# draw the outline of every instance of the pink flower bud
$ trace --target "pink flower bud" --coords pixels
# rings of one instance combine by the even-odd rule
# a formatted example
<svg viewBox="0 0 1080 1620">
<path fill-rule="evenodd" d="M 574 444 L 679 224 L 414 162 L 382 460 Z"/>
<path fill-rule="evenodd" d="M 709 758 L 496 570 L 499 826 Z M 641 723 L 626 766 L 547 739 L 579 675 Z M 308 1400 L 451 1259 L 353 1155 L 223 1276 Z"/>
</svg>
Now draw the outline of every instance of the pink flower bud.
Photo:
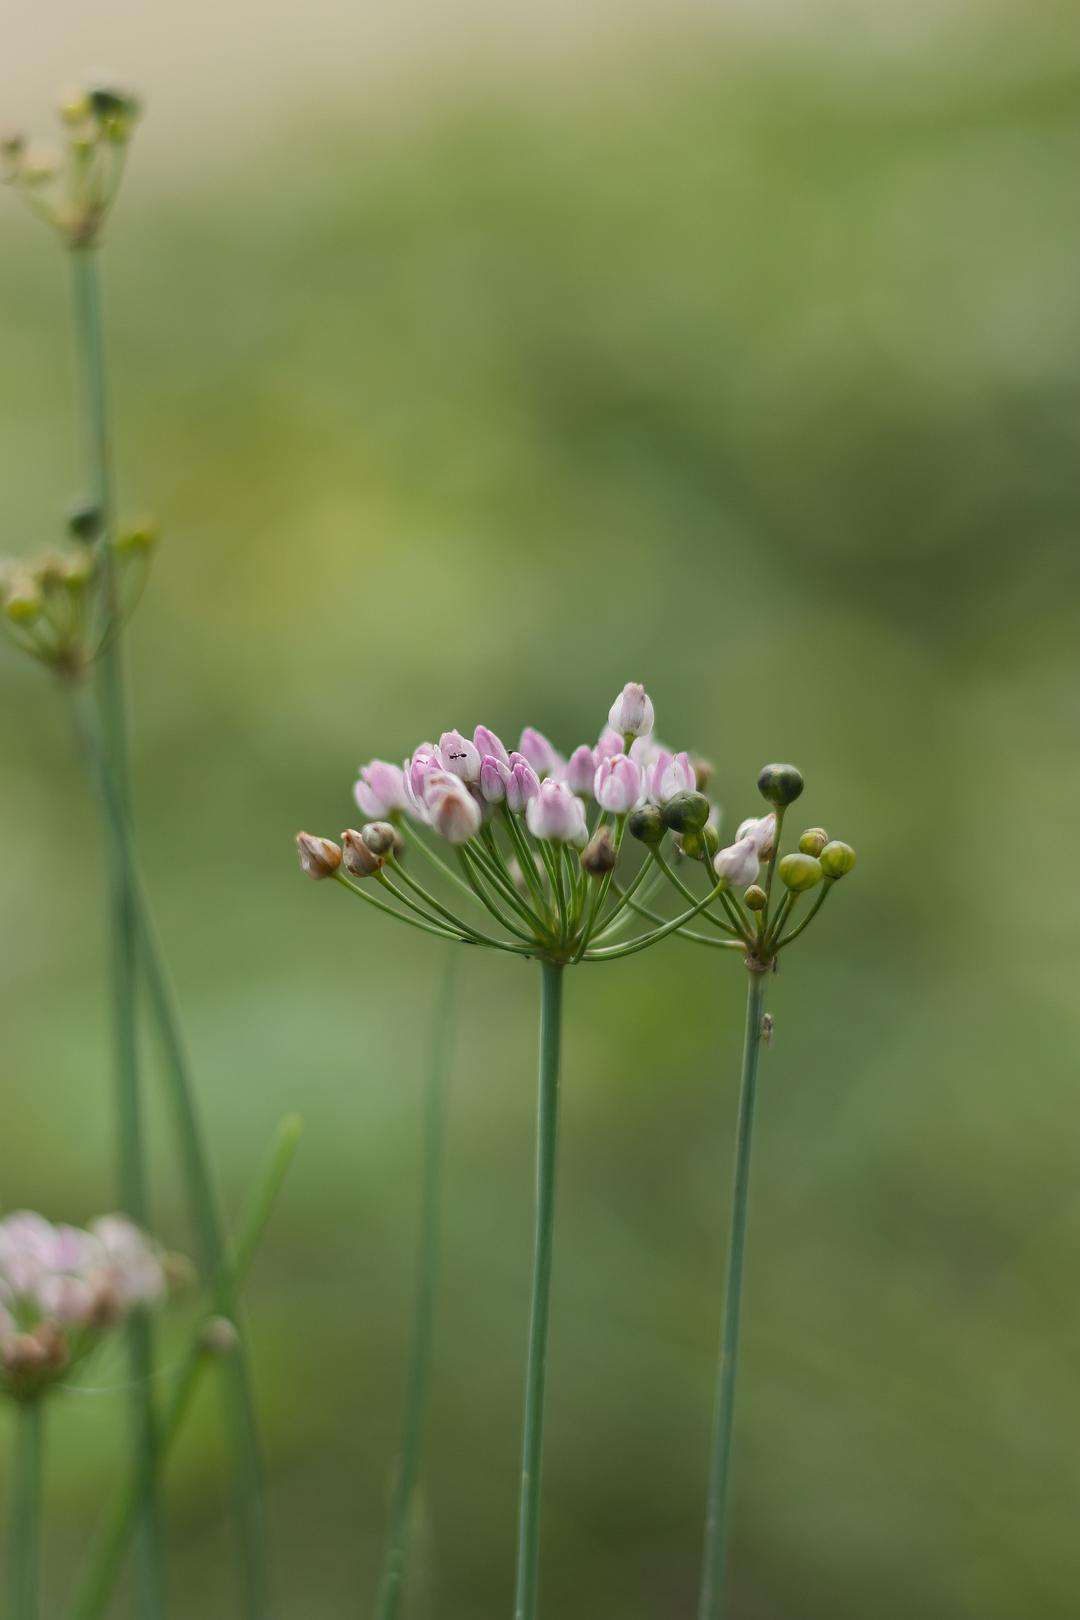
<svg viewBox="0 0 1080 1620">
<path fill-rule="evenodd" d="M 479 780 L 480 792 L 487 803 L 494 804 L 503 802 L 507 795 L 507 786 L 512 774 L 509 764 L 492 755 L 487 755 L 482 759 Z"/>
<path fill-rule="evenodd" d="M 547 738 L 541 733 L 533 728 L 527 727 L 522 732 L 518 749 L 536 773 L 542 777 L 553 772 L 563 763 L 561 757 Z"/>
<path fill-rule="evenodd" d="M 535 771 L 521 755 L 511 755 L 512 766 L 510 776 L 506 784 L 506 799 L 509 809 L 519 814 L 539 794 L 541 783 Z"/>
<path fill-rule="evenodd" d="M 649 798 L 658 804 L 664 804 L 682 792 L 696 791 L 696 772 L 689 755 L 685 751 L 673 756 L 666 751 L 661 751 L 647 772 L 647 789 Z"/>
<path fill-rule="evenodd" d="M 301 831 L 296 836 L 297 850 L 302 871 L 312 880 L 321 880 L 332 876 L 341 863 L 341 851 L 338 845 L 327 839 Z"/>
<path fill-rule="evenodd" d="M 479 780 L 481 757 L 475 745 L 455 730 L 443 732 L 438 746 L 445 768 L 467 783 L 472 783 Z"/>
<path fill-rule="evenodd" d="M 382 760 L 375 759 L 362 767 L 354 789 L 354 796 L 361 813 L 369 820 L 382 820 L 394 812 L 407 809 L 403 769 Z"/>
<path fill-rule="evenodd" d="M 526 804 L 526 818 L 529 831 L 537 838 L 582 845 L 587 841 L 587 829 L 584 810 L 581 801 L 563 781 L 548 779 L 540 783 L 539 792 Z"/>
<path fill-rule="evenodd" d="M 604 757 L 614 757 L 624 752 L 624 739 L 621 733 L 608 726 L 601 733 L 595 751 L 597 763 Z"/>
<path fill-rule="evenodd" d="M 624 753 L 613 758 L 603 758 L 598 765 L 594 780 L 594 794 L 601 807 L 616 814 L 625 814 L 634 807 L 642 796 L 642 772 L 639 766 Z"/>
<path fill-rule="evenodd" d="M 429 820 L 425 799 L 425 787 L 428 775 L 444 769 L 443 761 L 437 749 L 431 743 L 425 742 L 416 749 L 410 759 L 405 761 L 403 769 L 403 784 L 407 811 L 417 820 L 425 824 Z"/>
<path fill-rule="evenodd" d="M 654 727 L 654 707 L 642 684 L 629 681 L 609 711 L 609 725 L 623 736 L 639 737 L 651 733 Z"/>
<path fill-rule="evenodd" d="M 753 843 L 760 859 L 765 860 L 771 856 L 775 845 L 776 821 L 775 811 L 760 818 L 748 818 L 739 825 L 736 834 L 737 841 L 749 838 Z"/>
<path fill-rule="evenodd" d="M 571 755 L 567 764 L 565 779 L 571 790 L 580 795 L 591 796 L 598 762 L 597 754 L 592 748 L 583 744 L 576 748 Z"/>
<path fill-rule="evenodd" d="M 719 851 L 714 859 L 713 864 L 717 877 L 725 880 L 729 886 L 746 887 L 756 882 L 759 872 L 759 858 L 755 842 L 747 837 Z"/>
<path fill-rule="evenodd" d="M 489 756 L 505 766 L 511 765 L 508 753 L 500 738 L 488 728 L 481 726 L 476 726 L 473 737 L 473 742 L 482 760 Z"/>
<path fill-rule="evenodd" d="M 464 844 L 478 832 L 482 823 L 481 810 L 459 777 L 447 771 L 437 772 L 428 775 L 425 787 L 425 802 L 432 826 L 442 836 L 455 845 Z"/>
</svg>

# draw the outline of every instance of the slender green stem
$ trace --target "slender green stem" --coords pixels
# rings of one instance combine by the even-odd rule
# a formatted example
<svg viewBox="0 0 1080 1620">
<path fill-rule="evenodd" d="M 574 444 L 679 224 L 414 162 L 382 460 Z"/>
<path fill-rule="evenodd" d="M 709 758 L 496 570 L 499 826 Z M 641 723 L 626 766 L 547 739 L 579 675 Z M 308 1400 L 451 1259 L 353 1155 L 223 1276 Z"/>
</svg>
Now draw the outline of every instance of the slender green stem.
<svg viewBox="0 0 1080 1620">
<path fill-rule="evenodd" d="M 827 877 L 823 879 L 821 888 L 811 909 L 801 923 L 796 927 L 785 937 L 779 940 L 775 948 L 778 951 L 788 945 L 802 933 L 814 918 L 824 903 L 835 880 Z"/>
<path fill-rule="evenodd" d="M 704 1549 L 698 1620 L 719 1620 L 724 1611 L 724 1585 L 731 1472 L 731 1459 L 742 1289 L 748 1218 L 751 1153 L 758 1061 L 761 1042 L 766 973 L 754 970 L 749 973 L 747 1005 L 735 1158 L 731 1224 L 712 1438 Z"/>
<path fill-rule="evenodd" d="M 509 806 L 503 803 L 502 812 L 505 826 L 515 849 L 524 880 L 532 892 L 536 904 L 537 912 L 547 927 L 554 928 L 554 917 L 535 865 L 535 858 L 527 837 Z"/>
<path fill-rule="evenodd" d="M 458 850 L 459 860 L 467 879 L 488 911 L 508 933 L 523 941 L 534 944 L 538 941 L 535 929 L 527 931 L 505 915 L 497 903 L 497 897 L 502 899 L 502 892 L 488 863 L 483 860 L 475 844 L 462 846 Z M 490 894 L 483 889 L 485 881 L 490 886 Z"/>
<path fill-rule="evenodd" d="M 235 1315 L 235 1302 L 228 1289 L 224 1224 L 197 1108 L 195 1090 L 175 996 L 137 862 L 131 831 L 110 766 L 91 720 L 77 701 L 76 718 L 80 737 L 96 777 L 117 859 L 123 862 L 132 899 L 145 981 L 165 1060 L 165 1077 L 178 1141 L 200 1269 L 215 1291 L 215 1309 L 225 1315 Z M 243 1337 L 224 1370 L 225 1420 L 233 1453 L 234 1503 L 244 1578 L 246 1611 L 250 1620 L 260 1620 L 269 1612 L 266 1533 L 263 1500 L 263 1474 L 248 1356 Z"/>
<path fill-rule="evenodd" d="M 554 1226 L 558 1127 L 562 994 L 562 966 L 545 960 L 542 967 L 536 1173 L 536 1198 L 531 1309 L 524 1409 L 522 1467 L 519 1509 L 514 1620 L 536 1620 L 538 1591 L 541 1475 Z"/>
<path fill-rule="evenodd" d="M 66 1613 L 68 1620 L 102 1620 L 117 1582 L 148 1480 L 137 1461 L 110 1502 L 88 1557 L 87 1566 Z M 238 1299 L 300 1139 L 302 1124 L 295 1116 L 283 1120 L 238 1228 L 236 1238 L 211 1295 L 210 1316 L 219 1315 L 217 1300 L 222 1297 Z M 207 1366 L 214 1360 L 206 1338 L 207 1317 L 202 1316 L 190 1342 L 162 1420 L 159 1466 L 181 1429 Z"/>
<path fill-rule="evenodd" d="M 713 935 L 706 935 L 685 927 L 681 927 L 675 930 L 675 937 L 702 944 L 712 948 L 745 950 L 746 942 L 740 939 L 720 938 Z M 631 896 L 627 901 L 629 912 L 661 925 L 666 923 L 667 919 Z M 621 915 L 614 932 L 618 932 L 625 916 Z M 623 892 L 618 885 L 614 885 L 616 894 L 621 896 Z M 605 937 L 607 930 L 603 930 L 595 937 L 600 938 Z"/>
<path fill-rule="evenodd" d="M 461 932 L 420 920 L 419 916 L 403 912 L 358 883 L 353 882 L 339 870 L 333 874 L 333 879 L 350 892 L 381 911 L 399 921 L 439 937 L 463 943 L 470 943 L 469 937 Z"/>
<path fill-rule="evenodd" d="M 36 1397 L 17 1402 L 14 1455 L 10 1483 L 10 1514 L 7 1553 L 8 1575 L 8 1599 L 7 1620 L 37 1620 L 39 1609 L 40 1538 L 44 1434 L 44 1401 Z"/>
<path fill-rule="evenodd" d="M 118 1143 L 118 1191 L 120 1206 L 141 1226 L 150 1224 L 140 1091 L 136 999 L 136 919 L 130 867 L 122 837 L 110 844 L 112 1010 L 116 1067 L 116 1104 Z M 102 552 L 102 614 L 107 631 L 118 609 L 112 546 L 113 511 L 100 292 L 95 251 L 87 245 L 71 252 L 76 348 L 78 353 L 92 499 L 99 509 Z M 156 1493 L 153 1457 L 157 1442 L 152 1390 L 153 1346 L 149 1317 L 140 1311 L 133 1313 L 127 1328 L 131 1371 L 131 1428 L 133 1455 L 141 1455 L 149 1483 L 138 1541 L 136 1565 L 136 1612 L 141 1620 L 154 1620 L 164 1614 L 164 1563 L 160 1500 Z M 125 821 L 131 799 L 122 645 L 119 637 L 109 637 L 98 664 L 98 694 L 106 756 Z"/>
<path fill-rule="evenodd" d="M 658 865 L 666 877 L 685 899 L 692 903 L 696 903 L 698 896 L 686 885 L 664 857 L 658 847 L 652 852 Z M 702 913 L 703 918 L 711 923 L 719 930 L 730 934 L 740 932 L 731 923 L 725 922 L 706 909 Z M 712 882 L 714 876 L 706 866 L 706 874 Z"/>
<path fill-rule="evenodd" d="M 680 929 L 716 897 L 721 891 L 718 884 L 710 893 L 705 895 L 696 905 L 655 929 L 627 942 L 587 951 L 581 960 L 587 961 L 610 960 L 637 952 Z M 732 940 L 718 942 L 730 948 L 743 949 L 743 941 Z"/>
<path fill-rule="evenodd" d="M 416 1298 L 408 1362 L 401 1456 L 391 1505 L 389 1530 L 377 1611 L 379 1620 L 395 1620 L 400 1610 L 407 1567 L 412 1506 L 418 1474 L 430 1386 L 437 1286 L 440 1263 L 441 1201 L 445 1139 L 446 1098 L 453 1043 L 457 956 L 450 954 L 435 1015 L 430 1064 L 425 1103 L 424 1155 Z"/>
</svg>

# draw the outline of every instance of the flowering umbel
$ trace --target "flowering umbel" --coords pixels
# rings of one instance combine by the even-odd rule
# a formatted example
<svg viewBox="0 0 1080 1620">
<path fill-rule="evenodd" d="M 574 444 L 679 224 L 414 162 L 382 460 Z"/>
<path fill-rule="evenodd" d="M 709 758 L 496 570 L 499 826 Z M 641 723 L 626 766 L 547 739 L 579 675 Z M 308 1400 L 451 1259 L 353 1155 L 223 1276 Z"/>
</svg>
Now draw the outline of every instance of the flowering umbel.
<svg viewBox="0 0 1080 1620">
<path fill-rule="evenodd" d="M 35 1212 L 17 1211 L 0 1221 L 0 1389 L 22 1400 L 36 1397 L 87 1356 L 107 1332 L 125 1320 L 134 1309 L 158 1306 L 168 1296 L 172 1271 L 168 1257 L 125 1216 L 111 1215 L 94 1220 L 87 1229 L 53 1224 Z"/>
<path fill-rule="evenodd" d="M 98 85 L 75 93 L 64 99 L 58 109 L 63 135 L 62 146 L 36 147 L 21 132 L 9 132 L 0 138 L 0 177 L 21 195 L 33 212 L 53 226 L 73 248 L 96 244 L 121 182 L 126 151 L 141 109 L 129 92 Z"/>
</svg>

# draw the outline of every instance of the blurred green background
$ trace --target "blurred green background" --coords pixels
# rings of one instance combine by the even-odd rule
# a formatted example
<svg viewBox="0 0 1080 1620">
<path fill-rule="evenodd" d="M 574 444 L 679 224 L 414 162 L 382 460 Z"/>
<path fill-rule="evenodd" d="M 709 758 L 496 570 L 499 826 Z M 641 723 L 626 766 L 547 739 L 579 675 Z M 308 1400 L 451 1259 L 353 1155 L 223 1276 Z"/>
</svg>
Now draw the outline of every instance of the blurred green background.
<svg viewBox="0 0 1080 1620">
<path fill-rule="evenodd" d="M 861 865 L 775 982 L 756 1151 L 733 1548 L 734 1620 L 1067 1620 L 1080 1590 L 1080 1126 L 1077 902 L 1067 853 L 1079 787 L 1080 29 L 1073 5 L 656 8 L 335 10 L 132 8 L 110 4 L 16 12 L 0 85 L 14 114 L 46 126 L 55 82 L 110 62 L 149 102 L 103 262 L 122 508 L 159 515 L 167 537 L 130 635 L 142 852 L 188 1021 L 203 1107 L 230 1207 L 235 1208 L 281 1113 L 300 1109 L 307 1135 L 249 1291 L 283 1614 L 310 1620 L 371 1613 L 395 1451 L 412 1280 L 424 1058 L 443 949 L 298 876 L 291 835 L 347 825 L 356 765 L 454 726 L 538 724 L 564 747 L 594 736 L 624 679 L 647 681 L 665 739 L 710 754 L 732 820 L 755 811 L 754 775 L 765 758 L 795 758 L 806 771 L 805 818 L 857 844 Z M 738 963 L 676 943 L 570 981 L 548 1450 L 542 1606 L 551 1620 L 668 1620 L 694 1611 L 744 985 Z M 531 1206 L 536 982 L 521 963 L 463 957 L 445 1211 L 447 1257 L 411 1619 L 470 1620 L 509 1613 Z M 8 647 L 1 661 L 3 1201 L 77 1219 L 114 1203 L 98 824 L 72 755 L 63 695 Z M 8 197 L 0 253 L 3 550 L 51 543 L 80 481 L 64 254 Z M 92 1523 L 125 1411 L 119 1355 L 53 1411 L 47 1587 L 58 1601 Z M 169 1473 L 176 1615 L 236 1612 L 215 1404 L 208 1393 Z M 153 1070 L 157 1224 L 175 1246 L 190 1242 Z"/>
</svg>

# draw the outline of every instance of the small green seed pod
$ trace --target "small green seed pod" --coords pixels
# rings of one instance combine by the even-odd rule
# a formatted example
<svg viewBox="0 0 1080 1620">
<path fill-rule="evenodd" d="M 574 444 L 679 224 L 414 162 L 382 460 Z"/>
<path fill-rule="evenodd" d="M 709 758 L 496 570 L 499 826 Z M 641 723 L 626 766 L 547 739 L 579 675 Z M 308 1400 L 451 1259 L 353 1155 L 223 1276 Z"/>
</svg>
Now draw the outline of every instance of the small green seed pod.
<svg viewBox="0 0 1080 1620">
<path fill-rule="evenodd" d="M 744 904 L 752 912 L 764 911 L 768 903 L 768 898 L 765 891 L 760 885 L 754 884 L 747 888 L 743 897 Z"/>
<path fill-rule="evenodd" d="M 709 801 L 702 793 L 691 790 L 680 792 L 665 804 L 662 810 L 663 823 L 673 831 L 683 834 L 700 831 L 706 825 L 710 811 Z"/>
<path fill-rule="evenodd" d="M 828 841 L 828 834 L 823 828 L 817 827 L 805 830 L 799 839 L 798 848 L 801 852 L 818 858 Z"/>
<path fill-rule="evenodd" d="M 758 776 L 757 783 L 759 790 L 766 799 L 778 808 L 782 808 L 794 802 L 802 793 L 804 786 L 804 779 L 798 768 L 791 764 L 783 763 L 775 763 L 764 766 Z"/>
<path fill-rule="evenodd" d="M 815 886 L 822 879 L 823 873 L 822 863 L 815 857 L 802 853 L 791 853 L 781 859 L 778 868 L 779 876 L 787 888 L 796 893 L 801 893 Z"/>
<path fill-rule="evenodd" d="M 627 823 L 628 830 L 632 836 L 647 845 L 656 847 L 663 839 L 666 831 L 664 818 L 659 808 L 652 804 L 645 804 L 637 807 L 630 812 Z"/>
<path fill-rule="evenodd" d="M 101 532 L 103 524 L 103 516 L 100 506 L 92 501 L 87 500 L 74 503 L 69 510 L 67 518 L 68 530 L 73 537 L 86 542 L 93 542 Z"/>
<path fill-rule="evenodd" d="M 826 844 L 820 855 L 820 865 L 825 876 L 835 880 L 850 872 L 856 863 L 856 855 L 854 849 L 846 843 L 838 840 L 833 840 Z"/>
</svg>

